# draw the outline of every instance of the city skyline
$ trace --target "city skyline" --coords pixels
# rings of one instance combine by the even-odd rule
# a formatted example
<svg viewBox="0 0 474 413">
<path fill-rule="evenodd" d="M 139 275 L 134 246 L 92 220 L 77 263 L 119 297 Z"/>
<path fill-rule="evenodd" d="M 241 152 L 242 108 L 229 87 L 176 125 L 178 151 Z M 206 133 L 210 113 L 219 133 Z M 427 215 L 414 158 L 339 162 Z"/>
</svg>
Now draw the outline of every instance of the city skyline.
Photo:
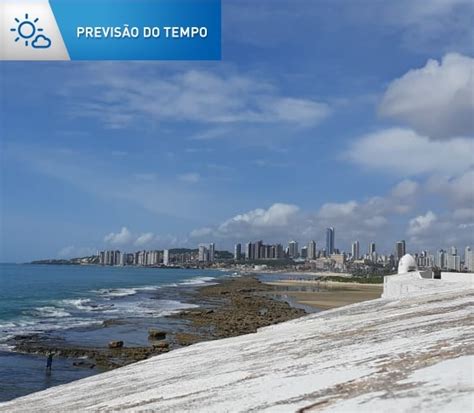
<svg viewBox="0 0 474 413">
<path fill-rule="evenodd" d="M 472 17 L 471 1 L 433 2 L 402 0 L 396 2 L 350 1 L 286 2 L 263 0 L 259 2 L 222 0 L 222 62 L 99 62 L 39 63 L 1 62 L 2 109 L 1 223 L 0 262 L 22 262 L 49 257 L 65 258 L 86 255 L 110 248 L 170 248 L 212 241 L 231 251 L 236 241 L 265 239 L 272 243 L 315 240 L 320 246 L 326 243 L 326 227 L 336 227 L 337 247 L 351 252 L 352 241 L 359 240 L 361 254 L 373 240 L 381 250 L 392 250 L 394 241 L 405 239 L 410 249 L 435 251 L 441 247 L 474 245 L 474 161 Z"/>
<path fill-rule="evenodd" d="M 262 240 L 245 243 L 244 250 L 241 243 L 235 244 L 233 254 L 228 251 L 217 251 L 215 243 L 199 244 L 197 248 L 193 249 L 180 248 L 159 250 L 143 250 L 132 252 L 114 250 L 98 251 L 96 256 L 98 261 L 90 260 L 91 257 L 82 258 L 80 262 L 87 265 L 94 264 L 114 266 L 149 266 L 153 267 L 162 266 L 197 265 L 211 265 L 218 262 L 251 263 L 262 262 L 281 261 L 288 266 L 290 261 L 296 264 L 310 264 L 313 269 L 326 270 L 348 271 L 380 265 L 386 269 L 394 271 L 399 261 L 406 253 L 406 245 L 405 240 L 396 241 L 394 253 L 386 254 L 377 250 L 375 242 L 370 242 L 367 253 L 360 254 L 360 245 L 358 241 L 352 242 L 352 249 L 350 253 L 336 248 L 329 255 L 325 249 L 318 249 L 315 241 L 310 241 L 299 249 L 299 243 L 294 240 L 290 241 L 287 247 L 281 244 L 266 244 Z M 435 267 L 448 270 L 474 272 L 474 251 L 470 246 L 466 246 L 461 254 L 455 246 L 439 250 L 434 253 L 424 250 L 412 254 L 419 268 L 426 268 L 431 269 Z"/>
</svg>

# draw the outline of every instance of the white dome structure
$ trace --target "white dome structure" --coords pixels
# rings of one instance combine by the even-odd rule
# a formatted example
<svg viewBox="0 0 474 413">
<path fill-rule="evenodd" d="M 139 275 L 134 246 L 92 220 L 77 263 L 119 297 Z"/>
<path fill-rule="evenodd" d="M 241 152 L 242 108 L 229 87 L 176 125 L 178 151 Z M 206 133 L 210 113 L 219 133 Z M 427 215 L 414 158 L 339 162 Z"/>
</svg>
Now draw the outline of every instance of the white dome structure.
<svg viewBox="0 0 474 413">
<path fill-rule="evenodd" d="M 418 269 L 416 262 L 413 256 L 409 254 L 405 254 L 400 260 L 398 266 L 398 274 L 405 274 L 405 273 L 417 271 Z"/>
</svg>

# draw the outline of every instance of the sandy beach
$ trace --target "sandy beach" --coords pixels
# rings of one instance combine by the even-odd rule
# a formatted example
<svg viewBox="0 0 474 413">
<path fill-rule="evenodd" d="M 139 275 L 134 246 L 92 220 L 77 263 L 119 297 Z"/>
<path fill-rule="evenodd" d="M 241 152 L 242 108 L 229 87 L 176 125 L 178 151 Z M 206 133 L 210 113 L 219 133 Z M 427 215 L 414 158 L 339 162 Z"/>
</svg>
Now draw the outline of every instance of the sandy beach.
<svg viewBox="0 0 474 413">
<path fill-rule="evenodd" d="M 354 282 L 346 282 L 302 280 L 280 280 L 278 281 L 266 282 L 267 285 L 271 285 L 278 288 L 281 294 L 286 295 L 301 304 L 321 309 L 329 309 L 343 306 L 364 301 L 380 298 L 383 291 L 383 284 L 362 284 Z"/>
</svg>

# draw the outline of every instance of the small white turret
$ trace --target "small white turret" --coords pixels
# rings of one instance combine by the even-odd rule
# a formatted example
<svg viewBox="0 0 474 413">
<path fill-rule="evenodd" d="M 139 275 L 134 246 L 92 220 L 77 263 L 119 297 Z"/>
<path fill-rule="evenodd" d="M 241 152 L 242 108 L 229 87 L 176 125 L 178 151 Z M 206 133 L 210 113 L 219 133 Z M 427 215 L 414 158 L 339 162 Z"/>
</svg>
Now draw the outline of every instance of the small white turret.
<svg viewBox="0 0 474 413">
<path fill-rule="evenodd" d="M 409 254 L 405 254 L 400 260 L 398 266 L 398 274 L 405 274 L 405 273 L 417 271 L 418 269 L 416 262 L 413 256 Z"/>
</svg>

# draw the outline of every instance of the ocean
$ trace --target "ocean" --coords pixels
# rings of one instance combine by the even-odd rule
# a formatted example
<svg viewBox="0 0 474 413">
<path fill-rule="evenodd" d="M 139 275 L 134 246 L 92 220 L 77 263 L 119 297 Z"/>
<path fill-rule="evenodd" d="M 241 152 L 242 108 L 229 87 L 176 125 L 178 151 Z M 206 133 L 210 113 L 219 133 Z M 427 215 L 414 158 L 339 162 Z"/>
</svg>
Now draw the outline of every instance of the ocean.
<svg viewBox="0 0 474 413">
<path fill-rule="evenodd" d="M 146 328 L 154 325 L 165 316 L 182 309 L 196 306 L 185 301 L 186 293 L 197 286 L 212 282 L 228 273 L 213 270 L 163 269 L 124 267 L 29 265 L 0 264 L 0 402 L 52 386 L 98 373 L 87 369 L 71 369 L 67 360 L 55 359 L 53 373 L 50 377 L 44 374 L 45 356 L 25 355 L 12 352 L 8 340 L 17 335 L 40 333 L 75 345 L 88 346 L 104 346 L 108 341 L 118 338 L 125 341 L 125 345 L 147 345 Z M 128 322 L 106 329 L 102 328 L 102 321 L 119 318 Z"/>
</svg>

